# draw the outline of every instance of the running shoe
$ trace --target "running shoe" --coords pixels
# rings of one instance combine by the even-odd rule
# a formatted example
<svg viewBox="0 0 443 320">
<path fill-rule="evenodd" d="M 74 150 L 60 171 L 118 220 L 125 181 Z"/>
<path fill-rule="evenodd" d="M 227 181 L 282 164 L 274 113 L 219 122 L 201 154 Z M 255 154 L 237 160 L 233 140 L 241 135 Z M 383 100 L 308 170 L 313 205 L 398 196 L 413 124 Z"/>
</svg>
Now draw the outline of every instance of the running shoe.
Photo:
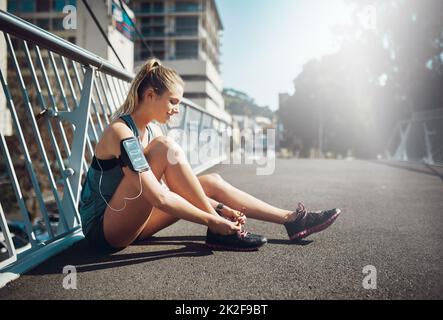
<svg viewBox="0 0 443 320">
<path fill-rule="evenodd" d="M 222 235 L 213 233 L 208 228 L 206 238 L 206 245 L 212 249 L 221 250 L 244 251 L 253 251 L 257 250 L 267 242 L 267 238 L 263 236 L 244 231 L 240 231 L 234 234 L 230 235 Z"/>
<path fill-rule="evenodd" d="M 297 218 L 293 221 L 284 224 L 290 240 L 302 239 L 310 235 L 321 231 L 329 227 L 336 219 L 340 215 L 341 210 L 337 208 L 329 210 L 314 212 L 308 212 L 303 204 L 299 203 L 296 210 Z"/>
</svg>

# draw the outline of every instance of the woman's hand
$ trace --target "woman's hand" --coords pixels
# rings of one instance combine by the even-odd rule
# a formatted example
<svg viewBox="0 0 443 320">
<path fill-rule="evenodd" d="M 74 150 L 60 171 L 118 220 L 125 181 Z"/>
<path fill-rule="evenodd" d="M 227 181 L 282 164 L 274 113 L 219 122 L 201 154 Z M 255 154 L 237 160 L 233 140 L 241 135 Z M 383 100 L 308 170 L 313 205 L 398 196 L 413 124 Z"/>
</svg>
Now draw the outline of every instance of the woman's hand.
<svg viewBox="0 0 443 320">
<path fill-rule="evenodd" d="M 217 215 L 213 215 L 209 221 L 208 224 L 208 228 L 213 232 L 217 234 L 226 235 L 230 235 L 235 233 L 241 231 L 241 226 L 235 223 Z"/>
<path fill-rule="evenodd" d="M 246 222 L 246 217 L 243 212 L 235 210 L 225 205 L 224 205 L 222 210 L 220 211 L 221 215 L 230 220 L 234 222 L 236 222 L 240 225 L 244 225 Z"/>
</svg>

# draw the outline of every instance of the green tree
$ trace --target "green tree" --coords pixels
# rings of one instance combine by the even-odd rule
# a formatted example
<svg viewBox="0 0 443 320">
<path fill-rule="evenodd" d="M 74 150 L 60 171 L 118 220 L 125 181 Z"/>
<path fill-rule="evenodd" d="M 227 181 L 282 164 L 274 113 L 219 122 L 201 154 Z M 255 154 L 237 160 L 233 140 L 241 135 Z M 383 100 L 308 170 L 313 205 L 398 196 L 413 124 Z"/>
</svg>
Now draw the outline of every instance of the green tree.
<svg viewBox="0 0 443 320">
<path fill-rule="evenodd" d="M 223 90 L 223 95 L 225 102 L 225 107 L 227 111 L 234 115 L 244 115 L 252 117 L 253 116 L 261 116 L 266 117 L 272 119 L 274 116 L 274 112 L 267 106 L 260 106 L 255 103 L 254 99 L 249 96 L 245 93 L 231 88 L 228 88 Z"/>
</svg>

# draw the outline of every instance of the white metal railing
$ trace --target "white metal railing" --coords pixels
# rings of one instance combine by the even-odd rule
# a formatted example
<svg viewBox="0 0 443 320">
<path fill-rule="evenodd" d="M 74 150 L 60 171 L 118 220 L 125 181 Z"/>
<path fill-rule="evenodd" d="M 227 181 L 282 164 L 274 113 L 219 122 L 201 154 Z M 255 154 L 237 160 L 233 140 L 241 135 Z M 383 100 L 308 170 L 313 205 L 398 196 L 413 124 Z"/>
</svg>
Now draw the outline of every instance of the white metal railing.
<svg viewBox="0 0 443 320">
<path fill-rule="evenodd" d="M 419 162 L 431 165 L 443 164 L 443 109 L 437 109 L 433 110 L 416 112 L 412 115 L 411 120 L 399 121 L 394 129 L 393 133 L 387 144 L 386 153 L 386 158 L 390 160 L 408 161 Z"/>
<path fill-rule="evenodd" d="M 110 114 L 122 104 L 133 76 L 97 56 L 19 18 L 0 9 L 0 29 L 6 42 L 8 57 L 8 71 L 5 75 L 0 69 L 1 93 L 5 95 L 8 109 L 12 117 L 14 136 L 6 137 L 0 132 L 0 177 L 6 178 L 9 184 L 2 184 L 2 194 L 10 190 L 15 197 L 14 201 L 0 200 L 0 288 L 8 282 L 79 240 L 83 238 L 78 206 L 82 183 L 93 155 L 94 147 L 105 127 L 110 122 Z M 181 106 L 181 115 L 172 125 L 160 125 L 164 134 L 171 133 L 176 127 L 182 132 L 192 132 L 197 135 L 197 140 L 192 143 L 182 135 L 177 136 L 190 159 L 205 142 L 198 139 L 200 133 L 207 128 L 215 129 L 218 136 L 226 133 L 231 134 L 230 124 L 185 99 Z M 208 159 L 190 162 L 196 174 L 225 159 L 229 151 L 227 144 L 219 139 L 211 139 L 209 147 L 222 151 Z M 21 237 L 13 237 L 19 230 L 11 230 L 10 216 L 12 212 L 5 212 L 5 208 L 12 208 L 23 227 Z M 55 222 L 48 208 L 49 203 L 54 203 L 59 219 Z M 30 209 L 27 201 L 35 196 L 36 208 Z M 32 214 L 40 219 L 39 229 L 31 219 Z"/>
</svg>

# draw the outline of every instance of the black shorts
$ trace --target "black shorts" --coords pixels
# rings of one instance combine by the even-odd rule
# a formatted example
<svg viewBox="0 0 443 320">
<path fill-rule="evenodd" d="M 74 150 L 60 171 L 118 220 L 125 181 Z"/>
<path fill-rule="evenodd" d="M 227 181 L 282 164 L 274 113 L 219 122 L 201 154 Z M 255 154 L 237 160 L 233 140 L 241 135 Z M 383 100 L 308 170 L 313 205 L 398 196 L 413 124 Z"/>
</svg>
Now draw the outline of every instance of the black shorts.
<svg viewBox="0 0 443 320">
<path fill-rule="evenodd" d="M 95 218 L 91 223 L 89 231 L 85 236 L 89 247 L 93 250 L 97 252 L 105 254 L 109 254 L 117 252 L 122 250 L 125 248 L 116 248 L 110 245 L 107 241 L 104 234 L 104 226 L 103 222 L 104 218 L 104 214 Z"/>
</svg>

